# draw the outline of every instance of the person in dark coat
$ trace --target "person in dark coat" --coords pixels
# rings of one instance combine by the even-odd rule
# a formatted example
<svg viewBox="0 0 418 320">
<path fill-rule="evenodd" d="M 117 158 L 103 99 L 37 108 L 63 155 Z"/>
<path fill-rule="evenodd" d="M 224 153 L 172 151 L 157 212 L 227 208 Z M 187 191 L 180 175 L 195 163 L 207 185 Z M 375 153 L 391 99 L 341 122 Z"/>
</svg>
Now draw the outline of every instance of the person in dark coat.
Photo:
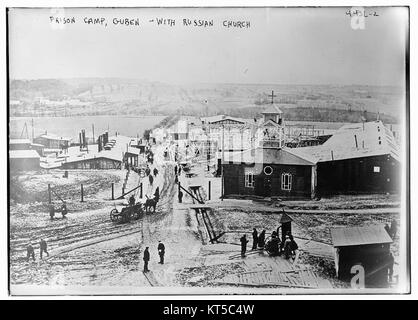
<svg viewBox="0 0 418 320">
<path fill-rule="evenodd" d="M 298 250 L 298 246 L 295 240 L 294 239 L 293 235 L 289 235 L 290 242 L 290 246 L 291 254 L 294 255 L 296 254 L 296 250 Z"/>
<path fill-rule="evenodd" d="M 154 199 L 157 203 L 159 200 L 160 195 L 159 188 L 160 187 L 157 187 L 154 193 Z"/>
<path fill-rule="evenodd" d="M 390 252 L 389 252 L 386 258 L 386 264 L 388 271 L 388 280 L 391 284 L 392 280 L 393 273 L 394 259 L 393 254 Z"/>
<path fill-rule="evenodd" d="M 179 190 L 178 195 L 178 199 L 179 203 L 182 203 L 183 194 L 181 190 Z"/>
<path fill-rule="evenodd" d="M 175 174 L 177 177 L 178 171 L 178 167 L 176 164 L 174 167 Z"/>
<path fill-rule="evenodd" d="M 258 247 L 260 248 L 264 248 L 265 244 L 265 230 L 263 230 L 258 237 Z"/>
<path fill-rule="evenodd" d="M 63 203 L 61 209 L 61 213 L 63 218 L 66 218 L 66 216 L 68 212 L 67 207 L 65 203 Z"/>
<path fill-rule="evenodd" d="M 180 164 L 178 171 L 178 175 L 180 176 L 181 174 L 182 168 Z"/>
<path fill-rule="evenodd" d="M 49 257 L 49 254 L 47 250 L 47 242 L 43 239 L 41 239 L 40 244 L 40 259 L 42 259 L 43 253 L 44 251 Z"/>
<path fill-rule="evenodd" d="M 241 256 L 245 256 L 247 243 L 250 242 L 247 239 L 245 234 L 240 238 L 241 246 Z"/>
<path fill-rule="evenodd" d="M 153 171 L 154 176 L 156 177 L 157 176 L 159 171 L 158 170 L 157 168 L 154 168 Z"/>
<path fill-rule="evenodd" d="M 158 249 L 157 247 L 159 255 L 160 259 L 159 265 L 160 264 L 164 264 L 165 247 L 163 243 L 160 241 L 159 240 Z"/>
<path fill-rule="evenodd" d="M 32 256 L 33 261 L 35 261 L 35 256 L 34 249 L 32 245 L 33 244 L 29 244 L 27 247 L 27 261 L 29 261 Z"/>
<path fill-rule="evenodd" d="M 151 174 L 147 177 L 149 177 L 149 184 L 152 185 L 154 180 L 153 176 Z"/>
<path fill-rule="evenodd" d="M 146 247 L 146 250 L 145 248 L 143 257 L 144 265 L 144 269 L 143 271 L 144 273 L 149 271 L 148 266 L 148 264 L 150 260 L 149 247 Z"/>
<path fill-rule="evenodd" d="M 284 249 L 285 259 L 289 259 L 291 256 L 291 242 L 289 234 L 288 236 L 287 234 L 284 242 Z"/>
<path fill-rule="evenodd" d="M 392 239 L 395 239 L 397 231 L 397 223 L 395 219 L 393 219 L 391 223 L 390 230 L 390 235 Z"/>
<path fill-rule="evenodd" d="M 252 250 L 256 250 L 257 249 L 258 237 L 258 233 L 256 229 L 257 228 L 253 228 L 252 237 L 253 237 L 253 241 Z"/>
<path fill-rule="evenodd" d="M 135 204 L 135 198 L 133 194 L 132 194 L 129 199 L 129 204 L 130 206 L 134 206 Z"/>
<path fill-rule="evenodd" d="M 54 219 L 55 211 L 54 207 L 53 205 L 49 205 L 49 209 L 50 219 L 52 220 Z"/>
<path fill-rule="evenodd" d="M 147 164 L 147 169 L 146 167 L 145 172 L 146 176 L 148 176 L 149 175 L 151 171 L 148 165 Z"/>
</svg>

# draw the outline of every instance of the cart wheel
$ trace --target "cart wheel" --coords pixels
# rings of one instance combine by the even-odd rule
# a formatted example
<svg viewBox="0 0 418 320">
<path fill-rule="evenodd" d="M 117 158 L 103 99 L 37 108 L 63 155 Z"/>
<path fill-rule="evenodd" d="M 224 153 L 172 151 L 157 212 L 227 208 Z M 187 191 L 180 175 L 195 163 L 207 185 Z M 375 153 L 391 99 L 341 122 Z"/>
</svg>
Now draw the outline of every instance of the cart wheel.
<svg viewBox="0 0 418 320">
<path fill-rule="evenodd" d="M 110 217 L 111 221 L 117 221 L 118 210 L 116 209 L 112 209 L 110 213 Z"/>
</svg>

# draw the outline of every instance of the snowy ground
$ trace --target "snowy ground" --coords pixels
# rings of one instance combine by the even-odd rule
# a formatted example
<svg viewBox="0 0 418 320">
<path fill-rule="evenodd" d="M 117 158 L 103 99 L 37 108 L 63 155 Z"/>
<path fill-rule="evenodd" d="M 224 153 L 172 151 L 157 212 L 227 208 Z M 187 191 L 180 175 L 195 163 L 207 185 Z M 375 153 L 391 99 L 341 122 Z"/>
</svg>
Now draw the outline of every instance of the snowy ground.
<svg viewBox="0 0 418 320">
<path fill-rule="evenodd" d="M 127 190 L 143 182 L 144 198 L 153 194 L 158 185 L 160 189 L 160 200 L 155 214 L 148 214 L 142 219 L 123 224 L 110 222 L 109 211 L 116 206 L 120 209 L 126 200 L 110 201 L 111 183 L 115 183 L 115 196 L 119 196 L 126 170 L 104 171 L 70 171 L 69 179 L 61 179 L 62 171 L 57 170 L 39 175 L 18 176 L 16 189 L 32 200 L 24 203 L 19 199 L 12 201 L 10 211 L 10 277 L 12 293 L 32 292 L 65 293 L 62 288 L 77 293 L 128 293 L 145 294 L 156 288 L 172 293 L 282 293 L 309 289 L 345 287 L 329 274 L 332 267 L 332 253 L 328 227 L 346 225 L 364 225 L 384 222 L 393 218 L 398 219 L 398 203 L 396 198 L 383 196 L 363 198 L 338 198 L 315 201 L 281 203 L 289 206 L 294 223 L 293 230 L 302 251 L 298 265 L 293 265 L 280 257 L 270 257 L 262 252 L 249 252 L 245 258 L 240 257 L 239 237 L 245 232 L 251 240 L 250 233 L 253 227 L 269 232 L 277 227 L 282 207 L 274 207 L 246 200 L 220 200 L 220 179 L 212 177 L 204 162 L 194 164 L 192 170 L 197 176 L 187 179 L 183 173 L 180 178 L 181 186 L 201 185 L 206 204 L 213 207 L 209 217 L 217 233 L 226 232 L 215 245 L 208 243 L 205 229 L 190 208 L 194 204 L 189 196 L 185 195 L 182 205 L 177 202 L 177 186 L 174 182 L 174 162 L 163 158 L 164 144 L 155 148 L 155 161 L 151 168 L 157 167 L 159 172 L 152 186 L 133 172 L 129 175 Z M 49 182 L 54 185 L 68 201 L 69 214 L 66 219 L 58 218 L 51 222 L 45 207 L 45 190 L 37 190 L 39 186 Z M 47 239 L 51 256 L 40 261 L 38 241 L 42 238 Z M 150 248 L 151 259 L 149 267 L 151 272 L 144 274 L 142 257 L 145 246 Z M 158 264 L 157 244 L 160 239 L 166 247 L 165 265 Z M 26 261 L 26 247 L 29 242 L 35 243 L 36 261 Z M 84 183 L 88 191 L 83 203 L 80 202 L 79 183 Z M 209 201 L 208 180 L 211 180 L 211 198 Z M 397 238 L 393 247 L 396 255 L 398 243 Z M 376 205 L 387 202 L 387 206 Z"/>
</svg>

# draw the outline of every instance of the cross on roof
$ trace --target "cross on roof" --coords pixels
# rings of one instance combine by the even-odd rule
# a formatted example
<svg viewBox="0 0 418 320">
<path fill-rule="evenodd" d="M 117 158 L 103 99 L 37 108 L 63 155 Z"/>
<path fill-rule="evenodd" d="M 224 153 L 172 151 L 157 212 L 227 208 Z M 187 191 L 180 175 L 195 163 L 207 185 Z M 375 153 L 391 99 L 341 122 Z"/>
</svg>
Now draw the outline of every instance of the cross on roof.
<svg viewBox="0 0 418 320">
<path fill-rule="evenodd" d="M 271 104 L 274 104 L 274 100 L 273 102 L 274 97 L 276 97 L 276 95 L 274 95 L 274 92 L 273 89 L 271 95 L 267 95 L 270 97 L 271 97 Z"/>
</svg>

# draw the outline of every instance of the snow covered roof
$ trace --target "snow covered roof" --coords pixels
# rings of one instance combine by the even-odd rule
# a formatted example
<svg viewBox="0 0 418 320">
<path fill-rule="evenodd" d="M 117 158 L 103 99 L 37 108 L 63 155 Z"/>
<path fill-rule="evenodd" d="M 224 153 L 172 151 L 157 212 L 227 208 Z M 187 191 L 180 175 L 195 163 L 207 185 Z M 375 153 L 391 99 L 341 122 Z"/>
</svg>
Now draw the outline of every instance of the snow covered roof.
<svg viewBox="0 0 418 320">
<path fill-rule="evenodd" d="M 284 149 L 272 148 L 267 148 L 259 147 L 252 150 L 251 149 L 240 152 L 236 152 L 231 158 L 229 154 L 224 154 L 224 162 L 226 163 L 230 161 L 237 163 L 242 163 L 272 164 L 295 165 L 315 165 L 315 159 L 311 157 L 307 156 L 302 156 L 292 153 L 293 150 L 289 148 Z"/>
<path fill-rule="evenodd" d="M 105 150 L 98 153 L 85 153 L 79 156 L 71 156 L 66 159 L 65 163 L 70 163 L 82 161 L 87 160 L 103 158 L 122 162 L 122 154 L 118 155 L 114 152 Z"/>
<path fill-rule="evenodd" d="M 31 141 L 28 139 L 10 139 L 9 142 L 10 145 L 25 144 L 31 144 Z"/>
<path fill-rule="evenodd" d="M 38 135 L 38 139 L 40 137 L 45 139 L 52 140 L 69 141 L 71 141 L 71 138 L 63 137 L 58 136 L 53 134 L 43 134 L 39 136 Z"/>
<path fill-rule="evenodd" d="M 109 150 L 103 150 L 98 152 L 97 145 L 93 146 L 95 147 L 89 146 L 89 153 L 80 152 L 78 147 L 70 147 L 68 150 L 68 155 L 66 162 L 68 163 L 75 162 L 97 158 L 104 158 L 122 162 L 124 153 L 127 152 L 135 154 L 139 154 L 140 150 L 129 146 L 132 141 L 136 142 L 135 138 L 119 135 L 109 137 L 109 141 L 115 140 L 114 146 Z"/>
<path fill-rule="evenodd" d="M 335 228 L 331 229 L 331 234 L 332 242 L 334 247 L 350 246 L 391 243 L 393 242 L 392 240 L 382 225 L 373 225 L 375 226 L 357 227 L 345 227 Z"/>
<path fill-rule="evenodd" d="M 10 150 L 9 153 L 9 158 L 12 159 L 16 159 L 21 158 L 19 159 L 26 158 L 35 158 L 39 159 L 40 157 L 38 153 L 34 150 Z"/>
<path fill-rule="evenodd" d="M 323 144 L 318 146 L 295 148 L 291 149 L 291 152 L 302 157 L 309 156 L 316 160 L 314 162 L 322 162 L 355 158 L 384 155 L 390 155 L 396 160 L 400 161 L 400 150 L 391 131 L 383 125 L 381 121 L 350 124 L 345 125 L 338 130 Z"/>
<path fill-rule="evenodd" d="M 224 115 L 215 115 L 217 116 L 206 117 L 202 117 L 201 120 L 207 123 L 214 124 L 212 123 L 217 123 L 223 121 L 228 121 L 226 120 L 232 121 L 239 122 L 244 124 L 249 122 L 249 120 L 247 119 L 240 118 Z"/>
<path fill-rule="evenodd" d="M 283 113 L 281 109 L 275 104 L 272 104 L 267 107 L 267 108 L 262 111 L 262 114 L 281 114 Z"/>
</svg>

